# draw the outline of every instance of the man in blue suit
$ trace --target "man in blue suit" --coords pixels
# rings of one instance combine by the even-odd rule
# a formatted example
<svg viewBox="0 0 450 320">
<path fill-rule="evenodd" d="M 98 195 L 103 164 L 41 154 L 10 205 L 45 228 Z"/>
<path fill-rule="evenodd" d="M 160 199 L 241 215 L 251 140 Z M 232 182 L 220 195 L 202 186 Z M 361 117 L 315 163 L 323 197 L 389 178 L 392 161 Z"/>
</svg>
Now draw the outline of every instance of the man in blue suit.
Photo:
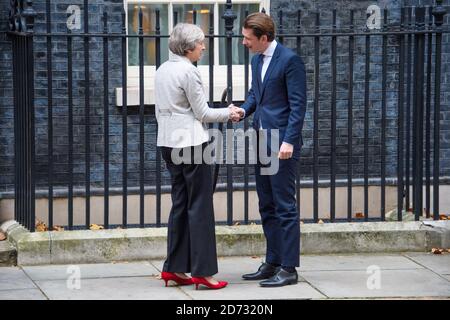
<svg viewBox="0 0 450 320">
<path fill-rule="evenodd" d="M 267 244 L 266 259 L 257 272 L 243 275 L 245 280 L 261 280 L 260 285 L 264 287 L 275 287 L 298 283 L 298 275 L 295 268 L 299 266 L 300 244 L 300 236 L 299 213 L 296 203 L 295 194 L 296 189 L 295 180 L 302 142 L 302 137 L 301 133 L 306 109 L 306 76 L 304 64 L 301 58 L 291 50 L 283 46 L 275 41 L 275 27 L 272 19 L 264 13 L 253 13 L 246 18 L 242 31 L 244 37 L 243 43 L 251 52 L 256 53 L 252 59 L 252 83 L 247 100 L 241 107 L 245 112 L 244 118 L 254 113 L 253 128 L 258 131 L 264 129 L 267 133 L 267 148 L 270 153 L 270 139 L 276 136 L 270 133 L 278 129 L 278 142 L 279 150 L 278 154 L 279 168 L 275 174 L 269 175 L 262 174 L 262 165 L 259 160 L 255 170 L 257 192 L 259 200 L 259 208 Z M 258 145 L 262 142 L 260 138 Z"/>
</svg>

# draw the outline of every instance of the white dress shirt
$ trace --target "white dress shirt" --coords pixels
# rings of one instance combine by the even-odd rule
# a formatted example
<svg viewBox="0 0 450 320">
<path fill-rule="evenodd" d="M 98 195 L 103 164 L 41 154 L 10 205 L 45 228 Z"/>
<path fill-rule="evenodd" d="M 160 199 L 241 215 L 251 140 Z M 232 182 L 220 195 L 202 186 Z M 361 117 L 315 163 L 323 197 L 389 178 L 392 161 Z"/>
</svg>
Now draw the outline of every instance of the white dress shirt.
<svg viewBox="0 0 450 320">
<path fill-rule="evenodd" d="M 266 73 L 270 63 L 275 50 L 277 45 L 277 43 L 274 39 L 269 46 L 264 52 L 263 55 L 264 55 L 263 60 L 263 64 L 261 74 L 261 82 L 263 82 Z"/>
</svg>

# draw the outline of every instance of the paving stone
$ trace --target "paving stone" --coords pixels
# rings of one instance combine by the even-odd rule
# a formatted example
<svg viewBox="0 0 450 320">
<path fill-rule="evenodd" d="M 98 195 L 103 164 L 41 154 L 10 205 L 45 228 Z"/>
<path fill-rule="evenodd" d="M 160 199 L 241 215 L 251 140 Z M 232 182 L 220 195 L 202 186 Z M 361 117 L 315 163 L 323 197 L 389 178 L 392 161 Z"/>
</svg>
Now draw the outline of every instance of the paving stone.
<svg viewBox="0 0 450 320">
<path fill-rule="evenodd" d="M 150 276 L 159 274 L 159 271 L 149 262 L 133 262 L 131 263 L 120 263 L 98 264 L 65 265 L 32 266 L 23 267 L 24 271 L 34 280 L 65 280 L 75 271 L 74 267 L 78 267 L 82 279 L 99 278 L 128 277 L 139 276 Z"/>
</svg>

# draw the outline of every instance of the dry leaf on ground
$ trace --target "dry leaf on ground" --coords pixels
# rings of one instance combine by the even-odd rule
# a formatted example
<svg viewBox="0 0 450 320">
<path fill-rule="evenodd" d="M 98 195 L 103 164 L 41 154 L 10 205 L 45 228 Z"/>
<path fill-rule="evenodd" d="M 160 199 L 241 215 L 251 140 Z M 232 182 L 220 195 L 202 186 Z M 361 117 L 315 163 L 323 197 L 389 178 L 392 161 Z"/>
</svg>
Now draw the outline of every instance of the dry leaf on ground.
<svg viewBox="0 0 450 320">
<path fill-rule="evenodd" d="M 39 220 L 38 219 L 35 226 L 35 230 L 38 232 L 41 232 L 48 231 L 48 228 L 45 223 Z"/>
<path fill-rule="evenodd" d="M 52 231 L 64 231 L 64 227 L 56 225 L 56 227 L 55 225 L 52 229 Z"/>
<path fill-rule="evenodd" d="M 100 230 L 104 229 L 104 227 L 100 225 L 95 224 L 91 224 L 90 226 L 90 230 Z"/>
<path fill-rule="evenodd" d="M 324 222 L 321 218 L 318 222 L 318 224 L 324 224 Z"/>
<path fill-rule="evenodd" d="M 239 226 L 240 224 L 240 222 L 236 222 L 235 221 L 234 226 Z"/>
<path fill-rule="evenodd" d="M 442 213 L 439 217 L 440 220 L 449 220 L 449 217 L 447 215 L 443 214 Z"/>
<path fill-rule="evenodd" d="M 434 254 L 441 254 L 445 251 L 443 249 L 439 248 L 432 248 L 431 252 Z"/>
<path fill-rule="evenodd" d="M 4 241 L 6 239 L 6 235 L 2 232 L 0 232 L 0 241 Z"/>
<path fill-rule="evenodd" d="M 364 218 L 364 214 L 360 212 L 359 212 L 357 213 L 356 213 L 355 217 L 358 218 Z"/>
</svg>

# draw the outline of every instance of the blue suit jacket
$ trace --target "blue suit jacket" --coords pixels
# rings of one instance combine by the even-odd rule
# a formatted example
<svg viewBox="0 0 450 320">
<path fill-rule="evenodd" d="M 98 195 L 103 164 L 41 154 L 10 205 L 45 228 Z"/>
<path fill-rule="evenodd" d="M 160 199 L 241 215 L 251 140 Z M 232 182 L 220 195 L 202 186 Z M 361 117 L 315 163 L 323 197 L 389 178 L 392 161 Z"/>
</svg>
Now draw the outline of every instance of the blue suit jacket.
<svg viewBox="0 0 450 320">
<path fill-rule="evenodd" d="M 294 146 L 293 158 L 298 159 L 300 156 L 300 150 L 303 143 L 301 134 L 306 110 L 306 76 L 305 67 L 302 59 L 291 50 L 278 43 L 275 50 L 265 75 L 263 84 L 261 81 L 261 77 L 259 65 L 262 61 L 259 53 L 252 58 L 251 64 L 252 70 L 252 82 L 248 97 L 245 102 L 241 107 L 245 110 L 245 118 L 254 113 L 253 126 L 255 130 L 259 129 L 261 124 L 263 129 L 267 129 L 269 136 L 271 129 L 279 129 L 279 147 L 283 141 L 289 143 Z M 267 144 L 270 151 L 270 139 Z"/>
</svg>

